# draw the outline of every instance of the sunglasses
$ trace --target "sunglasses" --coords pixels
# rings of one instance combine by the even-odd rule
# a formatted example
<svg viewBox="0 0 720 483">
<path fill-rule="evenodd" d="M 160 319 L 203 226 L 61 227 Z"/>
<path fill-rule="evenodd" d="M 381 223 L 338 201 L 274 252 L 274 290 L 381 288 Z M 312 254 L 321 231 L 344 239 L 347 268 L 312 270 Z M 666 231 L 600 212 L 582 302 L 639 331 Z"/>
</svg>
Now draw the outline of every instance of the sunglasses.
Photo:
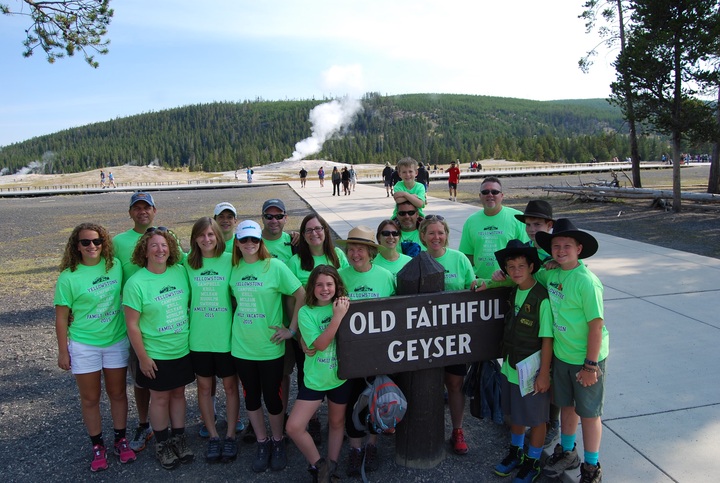
<svg viewBox="0 0 720 483">
<path fill-rule="evenodd" d="M 494 189 L 490 190 L 488 189 L 484 189 L 479 192 L 483 195 L 487 195 L 491 194 L 493 195 L 497 195 L 502 193 L 502 191 Z"/>
<path fill-rule="evenodd" d="M 324 228 L 321 226 L 316 226 L 318 227 L 310 228 L 306 228 L 304 231 L 305 234 L 309 235 L 313 233 L 314 232 L 319 234 L 319 233 L 324 231 Z"/>
<path fill-rule="evenodd" d="M 83 247 L 89 247 L 91 243 L 95 246 L 99 246 L 104 242 L 104 238 L 98 238 L 94 239 L 80 239 L 79 242 Z"/>
<path fill-rule="evenodd" d="M 380 232 L 382 236 L 388 237 L 389 236 L 397 237 L 401 234 L 400 233 L 399 231 L 394 231 L 384 230 Z"/>
<path fill-rule="evenodd" d="M 263 218 L 268 221 L 273 219 L 277 220 L 281 220 L 287 215 L 285 214 L 263 214 Z"/>
<path fill-rule="evenodd" d="M 431 214 L 432 215 L 426 215 L 424 218 L 424 220 L 432 221 L 435 220 L 439 221 L 443 221 L 446 219 L 443 217 L 444 216 Z"/>
<path fill-rule="evenodd" d="M 259 244 L 261 240 L 258 238 L 247 236 L 238 239 L 241 244 L 245 244 L 251 242 L 249 243 Z"/>
<path fill-rule="evenodd" d="M 415 210 L 411 210 L 407 211 L 399 211 L 397 212 L 399 216 L 412 216 L 416 214 L 418 212 Z"/>
<path fill-rule="evenodd" d="M 161 226 L 157 226 L 159 227 L 149 227 L 146 231 L 145 233 L 149 233 L 157 231 L 160 232 L 167 232 L 169 231 L 167 227 Z"/>
</svg>

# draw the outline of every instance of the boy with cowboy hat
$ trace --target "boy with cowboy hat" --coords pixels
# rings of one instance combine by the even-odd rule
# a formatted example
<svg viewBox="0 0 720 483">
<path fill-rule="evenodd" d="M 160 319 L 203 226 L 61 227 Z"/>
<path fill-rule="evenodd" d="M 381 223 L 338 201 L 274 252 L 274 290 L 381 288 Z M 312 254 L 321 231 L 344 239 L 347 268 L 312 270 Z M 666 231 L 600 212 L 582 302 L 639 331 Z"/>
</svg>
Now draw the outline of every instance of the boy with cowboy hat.
<svg viewBox="0 0 720 483">
<path fill-rule="evenodd" d="M 509 299 L 511 305 L 505 317 L 502 351 L 503 360 L 502 371 L 502 412 L 511 420 L 511 443 L 508 454 L 495 468 L 494 472 L 500 476 L 509 476 L 515 468 L 520 468 L 512 483 L 532 482 L 540 476 L 540 459 L 545 438 L 547 420 L 550 402 L 550 367 L 552 356 L 553 317 L 546 289 L 532 277 L 542 266 L 536 248 L 517 239 L 508 241 L 507 247 L 494 253 L 500 267 L 517 286 L 512 290 Z M 540 350 L 540 370 L 534 382 L 534 391 L 523 396 L 520 389 L 517 364 Z M 523 452 L 526 427 L 531 427 L 527 451 Z"/>
<path fill-rule="evenodd" d="M 604 398 L 605 364 L 609 349 L 609 336 L 603 320 L 603 287 L 601 282 L 585 265 L 582 260 L 595 254 L 598 248 L 598 242 L 592 235 L 577 229 L 568 218 L 560 218 L 555 222 L 552 234 L 540 232 L 535 235 L 539 246 L 551 254 L 554 260 L 560 265 L 560 269 L 542 270 L 535 275 L 536 279 L 547 288 L 554 318 L 553 331 L 554 338 L 552 372 L 554 401 L 561 409 L 561 439 L 546 462 L 544 472 L 548 477 L 558 477 L 567 469 L 575 468 L 580 465 L 575 443 L 579 416 L 582 421 L 584 456 L 581 472 L 583 482 L 601 482 L 602 472 L 598 459 L 602 432 L 601 419 Z"/>
<path fill-rule="evenodd" d="M 524 224 L 526 232 L 534 247 L 538 249 L 538 255 L 542 263 L 544 263 L 552 259 L 551 255 L 537 246 L 535 235 L 539 232 L 551 233 L 554 224 L 552 207 L 547 201 L 541 200 L 530 200 L 522 214 L 516 214 L 515 218 Z"/>
</svg>

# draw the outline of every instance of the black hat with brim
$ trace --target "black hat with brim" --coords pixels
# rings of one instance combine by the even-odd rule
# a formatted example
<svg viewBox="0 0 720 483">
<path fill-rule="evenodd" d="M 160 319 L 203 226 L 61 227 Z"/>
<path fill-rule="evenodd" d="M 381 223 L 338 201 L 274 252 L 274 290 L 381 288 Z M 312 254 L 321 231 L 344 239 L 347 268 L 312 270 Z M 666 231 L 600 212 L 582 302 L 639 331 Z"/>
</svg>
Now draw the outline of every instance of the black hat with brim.
<svg viewBox="0 0 720 483">
<path fill-rule="evenodd" d="M 583 247 L 578 257 L 580 259 L 589 258 L 597 252 L 598 248 L 598 242 L 593 236 L 586 232 L 577 229 L 569 218 L 560 218 L 554 222 L 552 233 L 539 232 L 535 234 L 536 242 L 542 249 L 551 254 L 552 239 L 559 236 L 573 238 Z"/>
<path fill-rule="evenodd" d="M 524 223 L 526 217 L 531 217 L 553 221 L 553 214 L 551 205 L 547 201 L 541 200 L 530 200 L 528 203 L 523 214 L 515 214 L 515 218 Z"/>
<path fill-rule="evenodd" d="M 518 256 L 524 256 L 528 262 L 533 264 L 532 274 L 536 273 L 541 268 L 541 262 L 538 255 L 537 249 L 529 244 L 523 242 L 517 239 L 513 239 L 508 242 L 506 248 L 495 252 L 495 257 L 503 272 L 507 273 L 506 266 L 506 259 Z"/>
</svg>

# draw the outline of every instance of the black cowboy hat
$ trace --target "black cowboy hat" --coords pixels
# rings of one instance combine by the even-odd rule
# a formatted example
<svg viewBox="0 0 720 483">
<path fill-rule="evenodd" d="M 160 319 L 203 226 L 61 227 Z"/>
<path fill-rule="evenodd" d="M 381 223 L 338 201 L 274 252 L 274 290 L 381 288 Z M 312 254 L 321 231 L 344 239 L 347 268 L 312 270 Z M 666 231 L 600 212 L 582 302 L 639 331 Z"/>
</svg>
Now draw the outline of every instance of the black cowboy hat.
<svg viewBox="0 0 720 483">
<path fill-rule="evenodd" d="M 525 217 L 533 217 L 553 221 L 553 214 L 551 205 L 547 202 L 543 200 L 532 200 L 528 202 L 523 214 L 516 214 L 514 217 L 525 224 Z"/>
<path fill-rule="evenodd" d="M 535 234 L 537 244 L 545 251 L 551 254 L 551 247 L 553 238 L 560 236 L 573 238 L 583 247 L 578 257 L 579 259 L 588 258 L 595 254 L 598 249 L 598 242 L 593 236 L 586 232 L 577 229 L 569 218 L 560 218 L 554 222 L 552 233 L 539 232 Z"/>
<path fill-rule="evenodd" d="M 536 273 L 542 265 L 537 252 L 537 249 L 529 244 L 524 243 L 517 239 L 513 239 L 508 242 L 506 248 L 495 252 L 495 257 L 503 272 L 507 273 L 505 265 L 508 258 L 519 256 L 524 256 L 528 262 L 533 264 L 532 274 Z"/>
</svg>

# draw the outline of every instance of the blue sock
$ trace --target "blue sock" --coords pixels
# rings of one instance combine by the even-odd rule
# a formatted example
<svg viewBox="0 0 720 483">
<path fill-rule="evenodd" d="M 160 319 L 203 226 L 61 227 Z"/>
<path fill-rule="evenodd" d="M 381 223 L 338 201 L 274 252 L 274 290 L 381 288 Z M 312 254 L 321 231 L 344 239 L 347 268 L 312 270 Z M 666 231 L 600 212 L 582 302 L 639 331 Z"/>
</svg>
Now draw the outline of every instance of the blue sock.
<svg viewBox="0 0 720 483">
<path fill-rule="evenodd" d="M 542 454 L 542 447 L 535 447 L 531 445 L 529 445 L 527 454 L 530 458 L 534 459 L 539 460 Z"/>
<path fill-rule="evenodd" d="M 599 452 L 591 452 L 585 451 L 584 454 L 584 462 L 590 464 L 594 465 L 596 466 L 598 462 L 599 458 Z"/>
<path fill-rule="evenodd" d="M 525 432 L 518 434 L 511 433 L 511 445 L 513 446 L 522 448 L 524 445 Z"/>
<path fill-rule="evenodd" d="M 576 438 L 576 434 L 568 435 L 561 433 L 560 443 L 564 451 L 572 451 L 575 446 Z"/>
</svg>

